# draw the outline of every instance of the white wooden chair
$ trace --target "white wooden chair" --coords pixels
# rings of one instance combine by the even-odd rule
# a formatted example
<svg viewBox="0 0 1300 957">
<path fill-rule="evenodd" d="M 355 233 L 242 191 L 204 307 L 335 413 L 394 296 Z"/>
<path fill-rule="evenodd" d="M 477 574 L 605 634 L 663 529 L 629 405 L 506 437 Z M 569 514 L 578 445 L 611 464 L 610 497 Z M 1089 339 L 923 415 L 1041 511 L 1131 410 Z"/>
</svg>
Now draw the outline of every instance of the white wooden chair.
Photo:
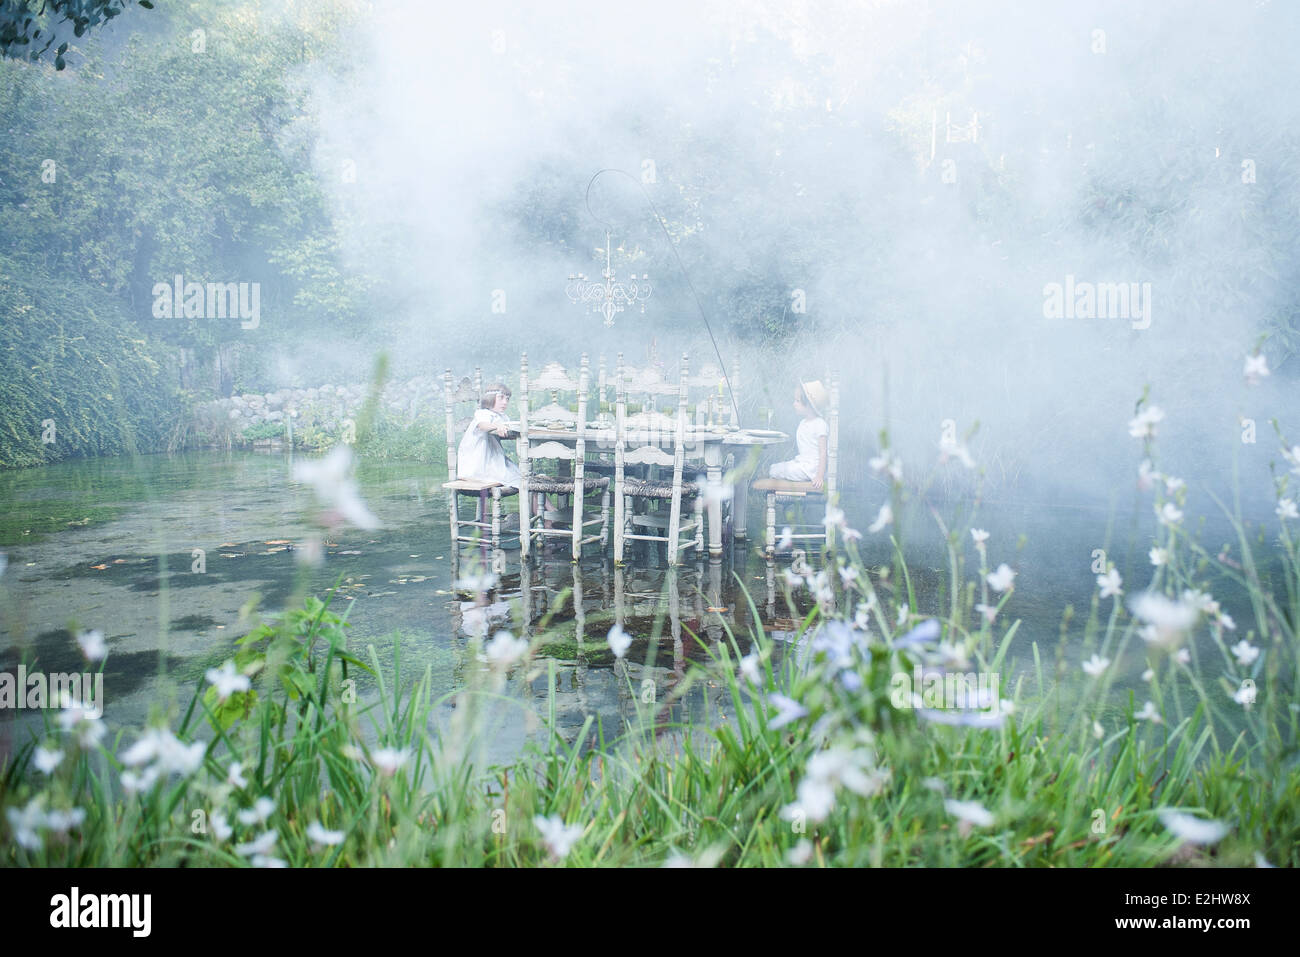
<svg viewBox="0 0 1300 957">
<path fill-rule="evenodd" d="M 603 549 L 608 537 L 610 477 L 586 474 L 588 398 L 590 372 L 587 354 L 583 354 L 579 374 L 576 380 L 557 364 L 550 364 L 530 380 L 526 353 L 521 360 L 521 433 L 519 441 L 521 478 L 520 501 L 521 556 L 527 557 L 535 540 L 539 544 L 549 537 L 567 537 L 571 540 L 572 560 L 579 561 L 583 545 L 599 541 Z M 566 511 L 546 512 L 536 499 L 548 495 L 567 497 L 571 507 Z M 585 507 L 600 492 L 600 515 L 588 519 Z M 576 408 L 571 408 L 557 400 L 562 393 L 576 396 Z M 567 529 L 545 527 L 547 521 L 568 523 Z M 547 430 L 573 433 L 562 438 L 544 435 Z M 565 463 L 572 469 L 569 475 L 559 473 Z M 600 526 L 597 533 L 588 532 L 593 526 Z"/>
<path fill-rule="evenodd" d="M 516 489 L 505 487 L 499 482 L 468 478 L 462 479 L 457 477 L 457 454 L 460 438 L 473 418 L 482 394 L 482 371 L 476 367 L 473 379 L 467 377 L 455 384 L 449 368 L 443 374 L 448 480 L 442 487 L 448 494 L 449 521 L 453 549 L 460 544 L 482 544 L 485 535 L 494 550 L 501 547 L 501 498 L 518 494 Z M 478 508 L 474 519 L 461 519 L 459 509 L 459 500 L 462 495 L 478 498 Z M 491 514 L 488 519 L 489 501 Z"/>
<path fill-rule="evenodd" d="M 680 551 L 693 547 L 698 551 L 703 548 L 704 502 L 698 486 L 683 480 L 688 448 L 694 451 L 693 431 L 688 426 L 687 391 L 687 358 L 683 356 L 676 392 L 677 414 L 672 416 L 653 410 L 627 415 L 625 377 L 619 376 L 616 417 L 615 476 L 615 564 L 622 563 L 627 541 L 665 542 L 669 566 L 680 565 Z M 639 465 L 672 468 L 670 480 L 628 475 L 629 467 Z M 649 512 L 637 515 L 634 506 L 637 499 L 668 501 L 670 506 L 667 515 Z M 683 524 L 681 516 L 683 502 L 690 503 L 694 520 Z"/>
<path fill-rule="evenodd" d="M 837 376 L 830 376 L 827 452 L 827 470 L 822 491 L 814 490 L 811 482 L 794 482 L 768 478 L 759 479 L 752 483 L 751 488 L 766 494 L 766 520 L 765 553 L 770 558 L 776 555 L 776 515 L 778 502 L 805 503 L 810 500 L 818 502 L 833 502 L 838 492 L 839 385 Z M 792 522 L 792 541 L 819 540 L 831 544 L 830 531 L 824 524 L 821 532 L 803 531 L 811 525 L 797 525 Z"/>
</svg>

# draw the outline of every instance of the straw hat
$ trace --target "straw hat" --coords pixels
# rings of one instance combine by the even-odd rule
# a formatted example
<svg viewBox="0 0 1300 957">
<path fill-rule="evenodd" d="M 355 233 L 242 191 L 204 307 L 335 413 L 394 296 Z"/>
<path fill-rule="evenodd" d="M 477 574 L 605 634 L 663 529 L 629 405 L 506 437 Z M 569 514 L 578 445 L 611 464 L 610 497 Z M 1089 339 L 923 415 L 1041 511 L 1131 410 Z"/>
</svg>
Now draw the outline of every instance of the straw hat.
<svg viewBox="0 0 1300 957">
<path fill-rule="evenodd" d="M 819 379 L 800 384 L 806 400 L 819 417 L 823 415 L 823 410 L 827 407 L 828 399 L 828 392 Z"/>
</svg>

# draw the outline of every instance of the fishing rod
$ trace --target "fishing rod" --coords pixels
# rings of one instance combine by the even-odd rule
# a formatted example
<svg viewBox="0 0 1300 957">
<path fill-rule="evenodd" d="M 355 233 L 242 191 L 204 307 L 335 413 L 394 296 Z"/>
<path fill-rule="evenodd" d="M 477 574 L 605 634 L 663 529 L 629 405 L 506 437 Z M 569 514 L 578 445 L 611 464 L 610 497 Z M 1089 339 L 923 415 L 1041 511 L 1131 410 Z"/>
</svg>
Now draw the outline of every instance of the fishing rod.
<svg viewBox="0 0 1300 957">
<path fill-rule="evenodd" d="M 741 427 L 739 408 L 730 382 L 726 364 L 722 357 L 704 308 L 667 228 L 666 222 L 656 207 L 641 181 L 624 170 L 615 168 L 603 168 L 593 175 L 586 189 L 585 201 L 589 214 L 594 219 L 612 231 L 613 225 L 596 216 L 590 205 L 590 193 L 592 186 L 598 177 L 607 172 L 618 173 L 633 181 L 639 188 L 647 204 L 653 213 L 664 234 L 670 249 L 696 304 L 715 352 L 732 405 L 737 427 Z"/>
</svg>

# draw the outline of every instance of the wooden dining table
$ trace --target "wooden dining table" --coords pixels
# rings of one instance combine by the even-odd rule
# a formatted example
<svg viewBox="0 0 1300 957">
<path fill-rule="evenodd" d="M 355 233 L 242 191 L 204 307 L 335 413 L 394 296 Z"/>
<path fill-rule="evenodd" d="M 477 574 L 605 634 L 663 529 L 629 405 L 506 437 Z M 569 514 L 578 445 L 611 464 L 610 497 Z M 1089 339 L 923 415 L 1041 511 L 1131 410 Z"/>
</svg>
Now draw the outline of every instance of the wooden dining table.
<svg viewBox="0 0 1300 957">
<path fill-rule="evenodd" d="M 724 484 L 722 466 L 727 450 L 747 449 L 790 442 L 788 434 L 774 430 L 752 429 L 730 429 L 722 427 L 692 426 L 689 439 L 702 444 L 706 474 L 706 509 L 708 520 L 708 547 L 711 560 L 720 560 L 723 552 L 723 532 L 721 516 L 721 502 L 729 496 L 732 500 L 733 533 L 736 538 L 746 539 L 745 518 L 749 475 L 738 475 L 739 480 Z M 585 438 L 588 448 L 614 449 L 617 439 L 616 430 L 612 424 L 594 423 L 586 427 Z M 551 428 L 530 426 L 527 432 L 530 440 L 552 441 L 577 445 L 578 431 L 573 428 Z M 626 434 L 628 444 L 644 444 L 656 442 L 664 438 L 661 431 L 629 429 Z M 521 422 L 507 422 L 507 428 L 516 433 L 521 430 Z"/>
</svg>

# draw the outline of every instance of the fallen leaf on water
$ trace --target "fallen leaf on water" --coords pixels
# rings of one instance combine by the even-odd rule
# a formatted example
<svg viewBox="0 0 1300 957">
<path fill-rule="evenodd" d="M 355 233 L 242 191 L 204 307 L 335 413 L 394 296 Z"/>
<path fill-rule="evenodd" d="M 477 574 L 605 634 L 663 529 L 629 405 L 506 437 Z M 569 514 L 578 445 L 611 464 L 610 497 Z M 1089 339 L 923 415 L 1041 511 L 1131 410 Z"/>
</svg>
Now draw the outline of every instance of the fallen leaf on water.
<svg viewBox="0 0 1300 957">
<path fill-rule="evenodd" d="M 421 556 L 417 554 L 412 554 L 414 555 L 409 555 L 410 558 L 418 558 Z"/>
<path fill-rule="evenodd" d="M 93 569 L 102 570 L 108 567 L 107 563 L 96 565 L 91 566 Z"/>
<path fill-rule="evenodd" d="M 273 540 L 264 542 L 264 544 L 269 545 L 284 545 L 291 544 L 291 540 Z"/>
<path fill-rule="evenodd" d="M 115 559 L 114 561 L 113 559 L 113 564 L 120 564 L 125 563 L 128 561 L 124 559 Z"/>
<path fill-rule="evenodd" d="M 219 547 L 228 547 L 226 548 L 234 547 L 238 547 L 237 543 L 232 543 L 228 542 L 226 543 L 221 543 Z"/>
<path fill-rule="evenodd" d="M 228 558 L 243 557 L 245 553 L 219 553 L 220 557 Z"/>
<path fill-rule="evenodd" d="M 358 555 L 362 552 L 358 550 L 344 550 L 339 552 L 339 554 L 346 555 Z"/>
</svg>

